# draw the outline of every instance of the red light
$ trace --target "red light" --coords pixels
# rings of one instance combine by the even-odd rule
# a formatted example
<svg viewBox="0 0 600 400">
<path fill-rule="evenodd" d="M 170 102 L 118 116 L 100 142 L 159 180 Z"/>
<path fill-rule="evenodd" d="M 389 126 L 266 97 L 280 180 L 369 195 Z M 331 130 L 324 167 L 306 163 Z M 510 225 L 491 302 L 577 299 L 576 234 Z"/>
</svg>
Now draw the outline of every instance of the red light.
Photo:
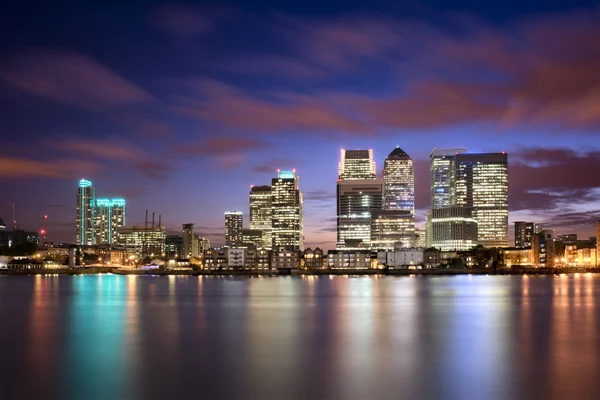
<svg viewBox="0 0 600 400">
<path fill-rule="evenodd" d="M 43 235 L 47 232 L 46 231 L 42 229 L 41 232 L 42 236 Z"/>
<path fill-rule="evenodd" d="M 44 215 L 44 219 L 47 219 L 48 217 L 48 215 Z"/>
</svg>

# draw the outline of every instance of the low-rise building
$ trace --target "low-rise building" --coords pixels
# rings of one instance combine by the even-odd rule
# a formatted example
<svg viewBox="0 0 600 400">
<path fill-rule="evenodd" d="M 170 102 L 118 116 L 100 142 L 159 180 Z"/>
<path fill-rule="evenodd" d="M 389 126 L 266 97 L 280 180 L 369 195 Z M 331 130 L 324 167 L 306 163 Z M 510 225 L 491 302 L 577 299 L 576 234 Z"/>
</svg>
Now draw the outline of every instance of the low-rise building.
<svg viewBox="0 0 600 400">
<path fill-rule="evenodd" d="M 257 249 L 245 249 L 245 268 L 253 270 L 269 270 L 271 266 L 270 261 L 270 251 L 264 248 Z"/>
<path fill-rule="evenodd" d="M 328 250 L 328 267 L 331 269 L 347 269 L 351 270 L 358 269 L 371 269 L 372 265 L 371 260 L 371 250 Z"/>
<path fill-rule="evenodd" d="M 324 264 L 324 255 L 323 251 L 318 247 L 314 249 L 309 248 L 305 249 L 303 257 L 303 267 L 307 269 L 322 269 L 326 267 Z"/>
<path fill-rule="evenodd" d="M 526 248 L 515 247 L 509 248 L 502 249 L 501 253 L 503 258 L 503 262 L 507 267 L 518 266 L 530 266 L 534 265 L 535 261 L 535 254 L 533 248 Z"/>
<path fill-rule="evenodd" d="M 303 252 L 291 249 L 279 249 L 272 252 L 271 263 L 271 268 L 279 270 L 283 269 L 290 270 L 295 270 L 299 269 L 301 265 L 302 253 Z"/>
<path fill-rule="evenodd" d="M 204 252 L 204 269 L 212 270 L 216 270 L 228 267 L 228 253 L 227 249 L 222 249 L 210 248 Z"/>
<path fill-rule="evenodd" d="M 245 248 L 227 248 L 227 266 L 230 268 L 239 269 L 243 269 L 245 266 Z"/>
<path fill-rule="evenodd" d="M 439 249 L 435 248 L 429 248 L 424 250 L 424 267 L 427 268 L 435 268 L 440 266 L 441 264 L 441 252 Z"/>
</svg>

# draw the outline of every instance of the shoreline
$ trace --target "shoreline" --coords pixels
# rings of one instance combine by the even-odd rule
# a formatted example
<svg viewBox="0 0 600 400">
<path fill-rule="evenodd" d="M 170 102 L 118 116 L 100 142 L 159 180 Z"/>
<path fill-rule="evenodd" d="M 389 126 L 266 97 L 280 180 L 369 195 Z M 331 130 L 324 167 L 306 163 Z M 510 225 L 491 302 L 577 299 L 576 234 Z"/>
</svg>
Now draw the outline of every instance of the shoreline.
<svg viewBox="0 0 600 400">
<path fill-rule="evenodd" d="M 287 274 L 282 274 L 278 271 L 255 271 L 251 270 L 223 271 L 207 271 L 155 270 L 151 271 L 114 268 L 83 268 L 74 269 L 56 269 L 50 270 L 46 269 L 32 270 L 0 270 L 0 276 L 54 275 L 97 275 L 106 274 L 144 276 L 256 276 L 270 277 L 291 276 L 421 276 L 488 275 L 556 275 L 582 273 L 600 273 L 600 268 L 590 267 L 573 267 L 539 268 L 525 267 L 499 268 L 495 270 L 491 268 L 433 269 L 401 269 L 337 270 L 297 270 Z"/>
</svg>

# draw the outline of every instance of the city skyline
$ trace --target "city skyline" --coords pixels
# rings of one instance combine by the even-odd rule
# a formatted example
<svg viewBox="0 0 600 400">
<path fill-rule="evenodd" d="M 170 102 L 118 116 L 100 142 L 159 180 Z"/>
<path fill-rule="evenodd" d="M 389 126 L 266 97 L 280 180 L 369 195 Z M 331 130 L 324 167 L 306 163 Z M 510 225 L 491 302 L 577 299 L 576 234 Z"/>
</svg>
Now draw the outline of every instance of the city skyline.
<svg viewBox="0 0 600 400">
<path fill-rule="evenodd" d="M 182 223 L 195 223 L 197 233 L 217 244 L 223 241 L 223 211 L 244 210 L 246 227 L 249 185 L 268 185 L 275 170 L 297 168 L 304 197 L 306 247 L 336 248 L 335 220 L 337 166 L 340 149 L 373 149 L 378 177 L 387 154 L 397 145 L 412 157 L 415 174 L 415 217 L 417 227 L 423 229 L 429 207 L 429 157 L 433 148 L 465 147 L 469 153 L 504 152 L 510 155 L 509 221 L 532 221 L 561 233 L 578 233 L 581 237 L 594 236 L 594 221 L 600 219 L 600 178 L 592 172 L 600 169 L 600 157 L 595 144 L 600 115 L 595 107 L 598 60 L 581 57 L 599 52 L 600 22 L 594 1 L 557 1 L 550 5 L 519 5 L 500 14 L 492 6 L 428 1 L 396 7 L 364 2 L 304 3 L 301 14 L 295 6 L 266 1 L 260 9 L 236 0 L 223 7 L 179 3 L 131 4 L 118 8 L 108 4 L 91 5 L 66 0 L 64 7 L 48 8 L 42 16 L 30 16 L 25 5 L 6 10 L 8 39 L 0 43 L 0 116 L 3 122 L 3 147 L 10 150 L 0 155 L 0 182 L 5 193 L 0 202 L 0 216 L 9 227 L 15 202 L 17 226 L 29 231 L 47 228 L 47 241 L 74 241 L 73 182 L 85 177 L 102 189 L 102 197 L 127 199 L 127 225 L 143 226 L 145 209 L 160 213 L 169 232 L 180 234 Z M 68 13 L 77 23 L 63 24 Z"/>
</svg>

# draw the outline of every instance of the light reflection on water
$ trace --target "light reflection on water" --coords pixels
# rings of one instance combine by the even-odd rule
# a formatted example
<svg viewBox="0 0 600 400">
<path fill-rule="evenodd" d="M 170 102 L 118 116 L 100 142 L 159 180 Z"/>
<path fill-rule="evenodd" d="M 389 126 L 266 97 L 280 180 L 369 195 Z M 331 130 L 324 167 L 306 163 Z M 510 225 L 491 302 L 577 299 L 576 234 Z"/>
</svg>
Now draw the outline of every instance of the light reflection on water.
<svg viewBox="0 0 600 400">
<path fill-rule="evenodd" d="M 579 274 L 570 276 L 483 276 L 376 278 L 372 277 L 242 278 L 204 277 L 64 276 L 0 277 L 0 338 L 3 348 L 0 364 L 2 398 L 140 399 L 193 397 L 255 399 L 357 399 L 372 398 L 457 399 L 600 398 L 600 335 L 597 322 L 600 311 L 600 276 Z"/>
</svg>

